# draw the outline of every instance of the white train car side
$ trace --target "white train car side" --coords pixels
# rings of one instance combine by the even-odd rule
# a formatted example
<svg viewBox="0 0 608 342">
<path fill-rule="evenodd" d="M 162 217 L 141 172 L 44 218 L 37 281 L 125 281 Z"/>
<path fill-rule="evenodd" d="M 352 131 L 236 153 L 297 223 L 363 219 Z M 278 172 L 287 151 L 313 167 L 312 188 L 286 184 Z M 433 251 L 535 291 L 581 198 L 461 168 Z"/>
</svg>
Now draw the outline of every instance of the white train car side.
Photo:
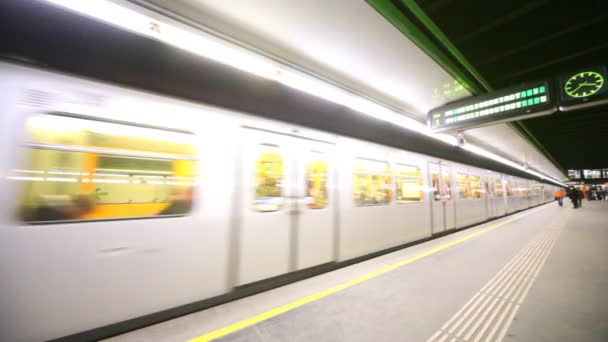
<svg viewBox="0 0 608 342">
<path fill-rule="evenodd" d="M 0 161 L 0 254 L 0 268 L 5 276 L 0 284 L 0 341 L 48 340 L 154 313 L 231 292 L 235 287 L 319 265 L 348 260 L 494 218 L 552 200 L 553 187 L 544 183 L 532 201 L 527 198 L 531 182 L 520 178 L 415 153 L 216 108 L 37 69 L 0 62 L 0 142 L 5 149 Z"/>
</svg>

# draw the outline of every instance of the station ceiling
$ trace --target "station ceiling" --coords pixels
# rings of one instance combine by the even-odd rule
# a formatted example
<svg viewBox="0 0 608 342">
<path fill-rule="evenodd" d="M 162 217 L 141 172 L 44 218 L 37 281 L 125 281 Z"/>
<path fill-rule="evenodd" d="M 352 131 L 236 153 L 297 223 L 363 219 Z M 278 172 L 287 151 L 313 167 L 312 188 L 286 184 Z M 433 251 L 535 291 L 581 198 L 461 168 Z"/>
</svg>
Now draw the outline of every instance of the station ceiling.
<svg viewBox="0 0 608 342">
<path fill-rule="evenodd" d="M 494 1 L 474 0 L 462 1 L 448 0 L 416 0 L 417 4 L 494 90 L 525 82 L 546 79 L 554 79 L 561 73 L 583 67 L 608 64 L 608 2 L 604 0 L 571 1 L 527 0 Z M 563 169 L 608 168 L 608 154 L 606 150 L 608 135 L 608 105 L 569 112 L 559 112 L 552 115 L 521 121 L 520 126 L 530 134 Z M 405 0 L 392 0 L 392 4 L 407 16 L 413 16 Z"/>
<path fill-rule="evenodd" d="M 348 108 L 272 81 L 243 72 L 238 69 L 177 49 L 160 42 L 37 0 L 0 2 L 0 59 L 87 78 L 205 104 L 224 110 L 249 113 L 295 125 L 370 141 L 486 169 L 528 178 L 530 174 L 465 150 L 390 123 L 361 115 Z M 424 62 L 441 76 L 436 79 L 440 86 L 446 78 L 453 81 L 451 77 L 414 45 L 408 51 L 417 54 L 419 63 L 413 63 L 419 70 Z M 362 12 L 390 30 L 395 30 L 365 3 L 360 1 Z M 103 98 L 103 88 L 92 87 L 81 94 Z M 398 31 L 394 31 L 395 39 L 407 41 Z M 348 22 L 360 21 L 360 16 L 352 16 Z M 142 120 L 151 113 L 141 110 Z M 71 90 L 67 87 L 55 90 L 59 93 Z M 171 112 L 167 111 L 167 123 L 172 119 Z M 410 62 L 417 56 L 408 54 Z M 352 0 L 340 0 L 355 5 Z M 354 45 L 366 47 L 353 40 Z"/>
<path fill-rule="evenodd" d="M 321 0 L 306 1 L 262 0 L 251 1 L 229 0 L 220 2 L 208 0 L 119 0 L 147 7 L 177 19 L 209 28 L 246 45 L 255 47 L 395 107 L 424 118 L 426 110 L 442 99 L 431 97 L 432 82 L 440 84 L 444 78 L 453 80 L 451 72 L 446 73 L 428 57 L 431 67 L 424 64 L 423 52 L 412 46 L 412 37 L 407 35 L 391 21 L 378 14 L 377 4 L 387 4 L 407 18 L 416 17 L 407 5 L 413 3 L 435 23 L 491 88 L 497 89 L 522 82 L 555 76 L 570 68 L 607 62 L 606 19 L 607 5 L 601 0 L 582 1 L 577 4 L 545 0 L 527 1 L 518 0 L 497 2 L 441 0 L 336 0 L 329 3 Z M 178 84 L 197 83 L 209 77 L 217 85 L 219 80 L 206 74 L 193 77 L 194 65 L 186 74 L 167 70 L 161 83 L 158 78 L 144 81 L 133 70 L 154 70 L 158 73 L 168 67 L 185 68 L 187 57 L 151 42 L 145 42 L 146 46 L 134 48 L 143 41 L 118 32 L 95 32 L 97 27 L 83 19 L 78 22 L 79 32 L 55 32 L 62 28 L 51 24 L 39 2 L 32 0 L 21 2 L 8 2 L 4 7 L 32 13 L 30 22 L 26 23 L 6 11 L 5 33 L 20 28 L 12 37 L 27 34 L 39 38 L 40 44 L 15 40 L 8 50 L 19 52 L 36 52 L 49 66 L 70 71 L 80 64 L 84 75 L 170 94 L 184 92 L 181 97 L 199 99 L 201 92 L 194 87 L 170 88 Z M 471 141 L 521 164 L 528 163 L 540 171 L 558 178 L 566 168 L 608 167 L 608 155 L 602 156 L 602 141 L 608 127 L 604 113 L 607 109 L 598 108 L 589 110 L 556 114 L 518 123 L 515 131 L 504 124 L 474 129 L 467 132 Z M 217 86 L 204 93 L 219 97 L 226 96 Z M 520 136 L 525 136 L 552 160 L 553 164 Z M 432 77 L 420 77 L 412 70 L 426 73 L 430 70 L 437 74 Z M 412 101 L 401 101 L 403 94 L 415 95 Z M 115 51 L 107 47 L 117 48 L 124 36 L 125 47 Z M 476 75 L 469 72 L 468 77 L 475 81 Z M 143 60 L 142 55 L 155 57 Z M 176 77 L 175 84 L 167 81 Z M 74 54 L 65 53 L 69 47 Z M 68 33 L 75 37 L 65 39 Z M 418 84 L 412 88 L 414 78 Z"/>
<path fill-rule="evenodd" d="M 456 78 L 440 66 L 442 61 L 432 58 L 431 54 L 416 46 L 416 40 L 402 31 L 412 30 L 412 25 L 396 25 L 387 19 L 374 8 L 374 3 L 391 3 L 391 0 L 331 0 L 288 1 L 280 0 L 226 0 L 222 1 L 206 0 L 128 0 L 134 3 L 174 18 L 199 25 L 269 54 L 290 65 L 294 64 L 306 71 L 337 83 L 357 93 L 363 94 L 413 117 L 420 121 L 425 121 L 428 110 L 464 96 L 469 96 L 470 92 L 457 85 Z M 559 179 L 564 177 L 565 171 L 561 170 L 519 132 L 506 124 L 500 124 L 470 130 L 465 133 L 467 141 L 519 164 L 528 164 L 534 169 Z M 443 91 L 447 85 L 449 92 Z"/>
</svg>

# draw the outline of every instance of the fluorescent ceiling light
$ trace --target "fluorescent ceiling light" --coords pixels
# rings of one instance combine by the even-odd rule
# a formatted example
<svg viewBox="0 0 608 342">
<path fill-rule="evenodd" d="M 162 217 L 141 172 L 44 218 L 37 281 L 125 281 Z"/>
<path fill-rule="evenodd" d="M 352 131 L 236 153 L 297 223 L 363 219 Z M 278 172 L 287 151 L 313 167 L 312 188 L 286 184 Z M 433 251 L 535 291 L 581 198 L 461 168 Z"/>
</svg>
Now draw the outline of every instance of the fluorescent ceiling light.
<svg viewBox="0 0 608 342">
<path fill-rule="evenodd" d="M 45 0 L 51 3 L 77 12 L 111 24 L 144 36 L 161 41 L 167 44 L 195 54 L 265 78 L 275 80 L 290 87 L 341 105 L 375 118 L 395 124 L 401 127 L 421 133 L 452 145 L 456 145 L 456 140 L 447 135 L 438 135 L 430 133 L 425 125 L 409 117 L 370 100 L 327 82 L 290 68 L 277 62 L 206 33 L 176 26 L 119 5 L 111 1 L 105 0 Z"/>
<path fill-rule="evenodd" d="M 453 146 L 457 146 L 457 138 L 446 134 L 434 134 L 422 123 L 394 110 L 351 92 L 343 88 L 283 65 L 273 60 L 221 39 L 210 34 L 180 25 L 174 25 L 130 9 L 108 0 L 44 0 L 46 1 L 153 39 L 192 53 L 258 76 L 276 81 L 293 88 L 349 108 L 364 114 L 425 135 Z M 565 184 L 531 170 L 524 169 L 521 165 L 470 144 L 466 144 L 463 148 L 478 155 L 491 159 L 563 186 Z"/>
<path fill-rule="evenodd" d="M 278 73 L 279 65 L 271 60 L 249 51 L 234 44 L 230 44 L 218 38 L 196 30 L 180 28 L 166 23 L 106 0 L 45 0 L 51 3 L 58 5 L 133 32 L 142 35 L 155 39 L 192 53 L 233 67 L 252 74 L 266 78 L 274 79 Z"/>
<path fill-rule="evenodd" d="M 525 171 L 524 167 L 518 164 L 500 156 L 481 148 L 471 144 L 465 144 L 462 148 L 473 153 L 499 162 L 509 166 L 520 170 Z"/>
<path fill-rule="evenodd" d="M 526 169 L 525 167 L 493 153 L 471 144 L 467 144 L 461 147 L 466 150 L 481 156 L 494 160 L 511 167 L 523 171 L 540 178 L 554 183 L 561 186 L 566 186 L 565 184 L 557 180 L 530 169 Z"/>
</svg>

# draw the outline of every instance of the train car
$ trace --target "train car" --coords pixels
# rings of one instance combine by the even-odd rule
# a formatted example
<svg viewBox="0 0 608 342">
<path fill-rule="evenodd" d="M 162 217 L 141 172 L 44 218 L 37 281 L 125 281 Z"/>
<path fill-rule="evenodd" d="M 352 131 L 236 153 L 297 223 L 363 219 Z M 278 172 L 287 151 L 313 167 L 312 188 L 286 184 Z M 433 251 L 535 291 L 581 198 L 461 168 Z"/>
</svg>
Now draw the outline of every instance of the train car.
<svg viewBox="0 0 608 342">
<path fill-rule="evenodd" d="M 1 204 L 0 212 L 0 268 L 5 275 L 0 283 L 0 341 L 46 340 L 105 326 L 231 292 L 236 287 L 316 266 L 348 260 L 505 215 L 525 208 L 513 189 L 519 181 L 515 177 L 393 148 L 221 109 L 24 66 L 1 62 L 0 141 L 5 150 L 0 161 Z"/>
</svg>

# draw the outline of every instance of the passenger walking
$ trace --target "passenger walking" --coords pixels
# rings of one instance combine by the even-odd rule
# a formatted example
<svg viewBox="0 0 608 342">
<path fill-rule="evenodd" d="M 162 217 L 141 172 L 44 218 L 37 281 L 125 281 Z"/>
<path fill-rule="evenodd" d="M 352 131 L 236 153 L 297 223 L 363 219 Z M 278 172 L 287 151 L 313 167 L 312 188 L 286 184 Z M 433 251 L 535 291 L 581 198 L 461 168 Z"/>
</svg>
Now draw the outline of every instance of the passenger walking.
<svg viewBox="0 0 608 342">
<path fill-rule="evenodd" d="M 578 195 L 578 206 L 579 208 L 582 207 L 582 203 L 585 196 L 585 194 L 581 189 L 577 189 Z"/>
<path fill-rule="evenodd" d="M 565 193 L 563 189 L 559 188 L 559 189 L 555 191 L 555 198 L 557 201 L 560 207 L 564 206 L 563 205 L 563 198 L 565 197 Z"/>
</svg>

